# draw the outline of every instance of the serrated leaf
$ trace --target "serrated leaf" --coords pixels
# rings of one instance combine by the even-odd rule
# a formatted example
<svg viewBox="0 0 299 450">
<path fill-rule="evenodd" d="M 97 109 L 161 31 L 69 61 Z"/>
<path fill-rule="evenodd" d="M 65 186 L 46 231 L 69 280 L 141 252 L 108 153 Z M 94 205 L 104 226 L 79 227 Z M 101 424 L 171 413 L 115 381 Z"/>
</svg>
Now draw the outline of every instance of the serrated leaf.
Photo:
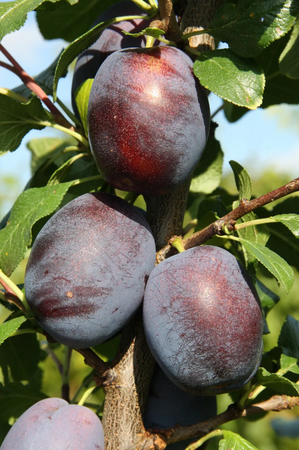
<svg viewBox="0 0 299 450">
<path fill-rule="evenodd" d="M 294 396 L 299 396 L 299 385 L 280 375 L 274 373 L 270 373 L 264 368 L 259 368 L 257 373 L 257 377 L 259 384 L 265 386 L 269 389 L 277 394 L 283 395 Z"/>
<path fill-rule="evenodd" d="M 36 76 L 34 78 L 37 84 L 44 90 L 47 95 L 53 95 L 53 82 L 56 66 L 60 56 L 60 54 L 53 62 L 52 64 L 39 74 Z M 32 92 L 26 85 L 22 84 L 13 89 L 13 92 L 28 98 L 31 96 Z M 64 73 L 62 73 L 61 77 L 65 77 L 67 73 L 67 68 Z"/>
<path fill-rule="evenodd" d="M 289 292 L 293 285 L 294 281 L 294 273 L 293 269 L 289 266 L 287 262 L 276 253 L 275 253 L 268 248 L 256 243 L 246 240 L 242 238 L 238 238 L 247 251 L 251 253 L 260 263 L 264 265 L 269 272 L 275 277 L 279 285 L 284 288 L 286 292 Z"/>
<path fill-rule="evenodd" d="M 240 0 L 236 5 L 228 1 L 221 9 L 220 7 L 209 26 L 209 30 L 213 36 L 217 38 L 221 41 L 227 42 L 232 50 L 243 57 L 249 58 L 257 56 L 263 49 L 267 47 L 274 41 L 282 37 L 292 28 L 299 10 L 299 4 L 297 0 Z"/>
<path fill-rule="evenodd" d="M 5 387 L 0 384 L 0 420 L 7 421 L 12 417 L 17 418 L 30 407 L 37 402 L 43 399 L 48 397 L 38 390 L 34 390 L 28 386 L 24 385 L 20 382 L 12 382 L 5 386 Z"/>
<path fill-rule="evenodd" d="M 26 317 L 18 317 L 5 322 L 0 325 L 0 344 L 1 344 L 8 338 L 16 331 L 17 331 L 21 324 L 26 321 Z"/>
<path fill-rule="evenodd" d="M 75 58 L 84 50 L 93 44 L 99 37 L 104 29 L 113 24 L 119 22 L 118 18 L 113 19 L 109 20 L 100 23 L 84 34 L 72 42 L 62 53 L 60 57 L 56 68 L 53 85 L 53 98 L 55 102 L 57 99 L 57 85 L 60 78 L 65 71 Z M 140 18 L 145 18 L 141 15 L 139 16 L 124 16 L 120 19 L 125 20 L 126 18 L 130 19 L 131 17 Z"/>
<path fill-rule="evenodd" d="M 276 221 L 281 223 L 287 227 L 298 239 L 299 235 L 299 215 L 290 213 L 290 214 L 277 215 L 272 217 Z"/>
<path fill-rule="evenodd" d="M 88 79 L 83 83 L 82 83 L 76 91 L 75 94 L 75 99 L 78 111 L 84 128 L 85 134 L 87 137 L 88 135 L 88 125 L 87 120 L 88 106 L 90 91 L 93 83 L 93 79 Z"/>
<path fill-rule="evenodd" d="M 264 85 L 265 87 L 265 79 L 263 69 L 254 60 L 243 58 L 237 55 L 229 49 L 222 49 L 203 53 L 198 57 L 194 63 L 194 73 L 199 79 L 203 86 L 225 100 L 234 104 L 251 109 L 255 109 L 262 104 Z"/>
<path fill-rule="evenodd" d="M 256 447 L 239 435 L 233 432 L 225 430 L 220 430 L 223 434 L 223 438 L 219 441 L 219 450 L 258 450 L 257 447 Z"/>
<path fill-rule="evenodd" d="M 40 188 L 36 188 L 28 189 L 19 196 L 12 209 L 7 226 L 0 231 L 0 266 L 5 274 L 10 276 L 12 272 L 22 260 L 28 247 L 31 243 L 31 231 L 34 224 L 39 220 L 54 212 L 61 202 L 68 189 L 72 186 L 73 181 L 55 186 L 48 186 Z"/>
<path fill-rule="evenodd" d="M 35 9 L 39 6 L 45 1 L 49 1 L 53 3 L 61 0 L 18 0 L 5 3 L 1 3 L 0 8 L 0 42 L 4 36 L 8 34 L 21 28 L 24 24 L 27 18 L 27 14 Z"/>
<path fill-rule="evenodd" d="M 299 359 L 299 322 L 295 318 L 291 316 L 287 316 L 287 317 L 282 327 L 278 341 L 278 345 L 283 348 L 283 353 L 288 356 Z"/>
<path fill-rule="evenodd" d="M 249 200 L 251 199 L 252 191 L 252 184 L 251 179 L 247 171 L 240 164 L 235 161 L 230 160 L 229 163 L 233 171 L 236 185 L 237 188 L 239 193 L 239 198 L 240 202 L 243 199 Z"/>
<path fill-rule="evenodd" d="M 21 103 L 7 96 L 0 94 L 0 155 L 6 151 L 13 151 L 18 148 L 24 136 L 32 129 L 42 130 L 48 123 L 52 121 L 51 115 L 43 108 L 40 100 L 36 97 L 32 98 L 28 103 Z"/>
<path fill-rule="evenodd" d="M 299 374 L 299 370 L 298 359 L 293 357 L 282 354 L 280 360 L 280 366 L 283 371 L 292 373 Z"/>
<path fill-rule="evenodd" d="M 281 73 L 292 79 L 299 79 L 299 20 L 295 24 L 289 41 L 279 58 L 279 65 Z"/>
<path fill-rule="evenodd" d="M 205 149 L 203 154 L 194 172 L 193 177 L 191 182 L 190 191 L 194 193 L 202 193 L 209 194 L 215 190 L 219 185 L 222 176 L 223 158 L 223 153 L 219 141 L 215 139 L 215 137 L 210 135 Z"/>
</svg>

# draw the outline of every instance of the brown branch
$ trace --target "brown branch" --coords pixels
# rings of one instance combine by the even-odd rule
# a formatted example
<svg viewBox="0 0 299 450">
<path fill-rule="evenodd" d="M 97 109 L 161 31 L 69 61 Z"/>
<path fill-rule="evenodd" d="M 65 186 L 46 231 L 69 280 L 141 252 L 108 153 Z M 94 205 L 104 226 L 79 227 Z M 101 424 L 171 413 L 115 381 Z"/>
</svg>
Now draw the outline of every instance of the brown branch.
<svg viewBox="0 0 299 450">
<path fill-rule="evenodd" d="M 17 62 L 5 48 L 0 43 L 0 50 L 12 64 L 15 70 L 12 70 L 11 65 L 6 65 L 8 70 L 10 70 L 15 73 L 32 92 L 47 106 L 50 111 L 54 116 L 57 123 L 69 129 L 74 129 L 73 125 L 69 123 L 65 117 L 61 113 L 52 102 L 44 91 L 36 82 Z M 5 63 L 1 63 L 2 66 L 5 67 Z"/>
<path fill-rule="evenodd" d="M 97 383 L 98 385 L 103 384 L 106 379 L 105 374 L 110 368 L 110 366 L 101 359 L 92 349 L 88 348 L 84 349 L 74 349 L 84 357 L 84 363 L 89 366 L 96 370 L 97 374 L 96 373 Z"/>
<path fill-rule="evenodd" d="M 259 197 L 249 201 L 246 199 L 242 199 L 239 206 L 221 218 L 206 227 L 202 230 L 198 231 L 188 238 L 183 240 L 183 245 L 186 250 L 193 247 L 201 245 L 211 238 L 216 235 L 224 235 L 223 228 L 227 227 L 228 231 L 233 231 L 237 220 L 247 214 L 267 204 L 271 203 L 292 193 L 299 191 L 299 178 L 297 178 L 283 186 Z M 158 263 L 175 254 L 177 251 L 168 244 L 159 251 L 156 258 L 157 262 Z"/>
<path fill-rule="evenodd" d="M 152 22 L 151 26 L 155 26 L 165 31 L 165 34 L 167 38 L 176 42 L 181 38 L 182 33 L 176 19 L 174 11 L 173 6 L 172 0 L 158 0 L 159 9 L 160 15 L 161 20 Z"/>
<path fill-rule="evenodd" d="M 299 397 L 288 397 L 284 395 L 276 395 L 265 401 L 254 404 L 244 409 L 241 409 L 235 404 L 230 405 L 226 411 L 208 420 L 189 426 L 182 426 L 178 425 L 171 429 L 163 430 L 152 430 L 151 439 L 149 436 L 149 430 L 147 433 L 147 442 L 151 443 L 152 447 L 156 450 L 160 450 L 164 449 L 166 444 L 168 445 L 183 440 L 193 438 L 199 438 L 204 436 L 213 430 L 218 428 L 222 425 L 231 421 L 241 418 L 264 412 L 274 411 L 278 412 L 283 410 L 292 409 L 296 406 L 299 406 Z M 150 443 L 149 446 L 143 449 L 150 449 Z"/>
</svg>

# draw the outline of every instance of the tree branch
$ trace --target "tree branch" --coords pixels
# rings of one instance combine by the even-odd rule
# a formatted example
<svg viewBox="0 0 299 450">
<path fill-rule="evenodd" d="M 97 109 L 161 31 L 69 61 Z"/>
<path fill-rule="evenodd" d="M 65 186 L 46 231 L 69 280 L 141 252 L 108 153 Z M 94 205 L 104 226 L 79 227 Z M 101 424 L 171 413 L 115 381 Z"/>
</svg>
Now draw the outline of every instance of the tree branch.
<svg viewBox="0 0 299 450">
<path fill-rule="evenodd" d="M 237 220 L 247 214 L 267 204 L 271 203 L 292 193 L 299 191 L 299 178 L 297 178 L 283 186 L 259 197 L 249 201 L 246 199 L 242 199 L 239 206 L 221 218 L 206 227 L 202 230 L 198 231 L 188 238 L 183 240 L 183 243 L 185 250 L 197 246 L 201 245 L 216 235 L 224 235 L 223 228 L 226 227 L 228 231 L 233 231 Z M 176 250 L 169 244 L 157 252 L 156 261 L 158 263 L 175 254 Z"/>
</svg>

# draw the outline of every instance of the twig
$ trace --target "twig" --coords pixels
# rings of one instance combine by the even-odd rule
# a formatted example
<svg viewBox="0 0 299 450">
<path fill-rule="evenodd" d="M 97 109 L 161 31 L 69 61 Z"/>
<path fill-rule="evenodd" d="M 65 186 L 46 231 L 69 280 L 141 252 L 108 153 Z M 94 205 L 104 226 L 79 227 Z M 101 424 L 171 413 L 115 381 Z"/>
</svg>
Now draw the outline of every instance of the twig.
<svg viewBox="0 0 299 450">
<path fill-rule="evenodd" d="M 56 121 L 61 125 L 67 128 L 74 129 L 73 125 L 69 123 L 65 117 L 61 113 L 52 102 L 44 91 L 36 82 L 17 62 L 5 48 L 0 43 L 0 50 L 12 64 L 12 66 L 5 63 L 1 62 L 1 65 L 16 74 L 31 91 L 36 94 L 47 107 L 54 116 Z"/>
<path fill-rule="evenodd" d="M 84 349 L 74 349 L 83 356 L 85 364 L 91 367 L 96 370 L 97 374 L 98 381 L 98 385 L 104 382 L 105 378 L 104 374 L 110 369 L 110 366 L 102 360 L 101 359 L 92 349 L 88 348 Z"/>
<path fill-rule="evenodd" d="M 186 250 L 193 247 L 201 245 L 216 235 L 221 235 L 226 234 L 222 231 L 225 226 L 228 231 L 233 231 L 237 220 L 247 214 L 267 204 L 271 203 L 292 193 L 299 191 L 299 178 L 297 178 L 279 188 L 261 196 L 250 201 L 242 199 L 239 206 L 221 218 L 217 220 L 203 229 L 195 233 L 188 238 L 183 240 L 183 245 Z M 168 244 L 158 252 L 156 257 L 157 263 L 158 263 L 177 252 Z"/>
</svg>

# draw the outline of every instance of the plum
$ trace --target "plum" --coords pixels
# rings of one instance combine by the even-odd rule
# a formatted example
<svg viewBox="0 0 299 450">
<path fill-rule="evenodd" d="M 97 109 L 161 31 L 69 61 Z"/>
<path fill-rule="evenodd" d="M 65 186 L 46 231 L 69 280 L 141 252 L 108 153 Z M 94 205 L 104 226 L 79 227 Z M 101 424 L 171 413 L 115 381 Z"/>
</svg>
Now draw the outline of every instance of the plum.
<svg viewBox="0 0 299 450">
<path fill-rule="evenodd" d="M 141 304 L 147 279 L 155 264 L 155 242 L 149 227 L 142 213 L 136 208 L 117 196 L 104 193 L 88 193 L 76 198 L 63 207 L 47 222 L 38 235 L 33 245 L 26 269 L 25 280 L 25 292 L 28 303 L 37 321 L 46 332 L 60 343 L 76 348 L 86 348 L 103 342 L 119 331 L 132 316 Z"/>
<path fill-rule="evenodd" d="M 158 365 L 156 365 L 150 388 L 149 395 L 144 414 L 144 424 L 147 429 L 165 429 L 173 427 L 177 424 L 184 426 L 192 425 L 199 422 L 207 420 L 217 414 L 217 405 L 215 396 L 197 396 L 187 393 L 179 388 L 171 382 Z M 184 450 L 193 439 L 177 442 L 166 447 L 170 450 Z"/>
<path fill-rule="evenodd" d="M 94 44 L 80 54 L 76 62 L 73 78 L 71 91 L 72 95 L 72 106 L 77 118 L 79 115 L 75 100 L 75 93 L 77 88 L 85 81 L 90 78 L 94 78 L 98 69 L 107 56 L 113 52 L 123 48 L 134 47 L 145 47 L 146 43 L 146 36 L 134 37 L 123 34 L 123 31 L 133 33 L 137 33 L 141 31 L 149 25 L 149 20 L 137 19 L 129 21 L 122 21 L 106 28 Z M 92 28 L 96 25 L 104 21 L 117 17 L 131 15 L 142 15 L 145 13 L 132 1 L 124 0 L 112 6 L 99 16 L 93 24 Z"/>
<path fill-rule="evenodd" d="M 244 270 L 233 255 L 222 248 L 207 245 L 190 249 L 162 261 L 152 272 L 148 281 L 144 297 L 143 318 L 146 338 L 154 357 L 168 377 L 180 388 L 193 394 L 204 395 L 215 395 L 232 391 L 245 385 L 255 375 L 261 359 L 263 347 L 263 317 L 258 297 L 253 284 Z"/>
<path fill-rule="evenodd" d="M 100 450 L 104 450 L 104 438 L 102 425 L 97 415 L 87 407 L 76 405 L 69 405 L 66 401 L 59 398 L 47 398 L 36 403 L 20 416 L 10 430 L 2 443 L 1 450 Z"/>
<path fill-rule="evenodd" d="M 193 62 L 182 50 L 168 46 L 156 47 L 142 49 L 138 48 L 120 50 L 107 57 L 98 70 L 91 89 L 88 108 L 89 141 L 97 165 L 105 180 L 113 186 L 121 190 L 137 192 L 141 194 L 160 195 L 171 191 L 185 182 L 191 174 L 198 162 L 204 149 L 209 131 L 210 115 L 209 105 L 205 91 L 193 73 Z"/>
</svg>

